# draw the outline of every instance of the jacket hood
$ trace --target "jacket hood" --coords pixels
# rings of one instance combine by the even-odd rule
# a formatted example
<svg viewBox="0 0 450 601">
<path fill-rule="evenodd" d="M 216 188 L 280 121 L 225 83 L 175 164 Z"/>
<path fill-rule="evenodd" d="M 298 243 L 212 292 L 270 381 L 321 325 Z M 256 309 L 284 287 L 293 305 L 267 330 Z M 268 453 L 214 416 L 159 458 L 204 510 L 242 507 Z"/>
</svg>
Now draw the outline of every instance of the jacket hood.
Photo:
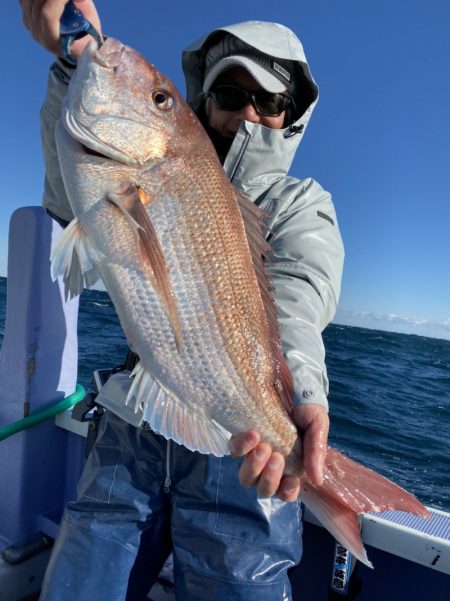
<svg viewBox="0 0 450 601">
<path fill-rule="evenodd" d="M 271 161 L 280 159 L 275 171 L 280 174 L 288 171 L 318 98 L 319 90 L 311 74 L 301 42 L 290 29 L 281 24 L 258 21 L 248 21 L 213 30 L 189 46 L 182 54 L 182 65 L 186 81 L 187 101 L 193 110 L 199 115 L 202 111 L 205 101 L 202 89 L 205 69 L 205 57 L 208 49 L 226 35 L 231 34 L 253 48 L 274 58 L 293 61 L 293 69 L 300 82 L 297 94 L 294 98 L 298 111 L 293 120 L 287 127 L 281 130 L 272 130 L 261 125 L 244 122 L 236 135 L 235 143 L 240 134 L 251 133 L 252 139 L 249 149 L 255 148 Z M 262 173 L 267 167 L 266 161 L 260 162 L 256 160 L 251 162 L 254 167 L 258 162 Z M 237 145 L 233 142 L 231 150 Z M 227 156 L 227 164 L 231 158 Z M 278 151 L 274 156 L 273 150 Z"/>
<path fill-rule="evenodd" d="M 280 24 L 257 21 L 248 21 L 214 30 L 192 44 L 182 53 L 182 64 L 187 86 L 187 100 L 195 112 L 199 110 L 204 101 L 202 89 L 205 69 L 205 58 L 207 50 L 224 36 L 230 34 L 259 51 L 275 58 L 292 61 L 296 76 L 301 81 L 300 90 L 294 99 L 302 114 L 318 100 L 318 88 L 310 72 L 301 42 L 290 29 Z"/>
</svg>

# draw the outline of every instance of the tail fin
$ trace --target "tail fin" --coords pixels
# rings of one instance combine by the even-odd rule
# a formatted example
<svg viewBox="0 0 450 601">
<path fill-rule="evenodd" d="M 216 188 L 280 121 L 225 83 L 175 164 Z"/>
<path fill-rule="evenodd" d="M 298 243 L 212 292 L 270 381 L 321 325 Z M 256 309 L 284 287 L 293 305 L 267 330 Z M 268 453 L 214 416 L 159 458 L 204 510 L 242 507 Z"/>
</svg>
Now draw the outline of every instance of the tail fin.
<svg viewBox="0 0 450 601">
<path fill-rule="evenodd" d="M 427 518 L 431 517 L 429 512 L 414 496 L 384 477 L 343 455 L 334 449 L 328 447 L 324 470 L 324 483 L 320 486 L 314 486 L 306 478 L 302 478 L 301 498 L 311 511 L 340 543 L 348 549 L 362 562 L 370 567 L 373 567 L 367 557 L 360 535 L 360 529 L 357 514 L 373 511 L 377 512 L 392 509 L 410 513 Z"/>
<path fill-rule="evenodd" d="M 356 558 L 369 567 L 373 567 L 367 556 L 360 534 L 360 526 L 356 512 L 326 495 L 321 494 L 320 487 L 316 487 L 302 482 L 301 498 L 304 503 L 324 526 L 342 546 L 346 547 Z"/>
</svg>

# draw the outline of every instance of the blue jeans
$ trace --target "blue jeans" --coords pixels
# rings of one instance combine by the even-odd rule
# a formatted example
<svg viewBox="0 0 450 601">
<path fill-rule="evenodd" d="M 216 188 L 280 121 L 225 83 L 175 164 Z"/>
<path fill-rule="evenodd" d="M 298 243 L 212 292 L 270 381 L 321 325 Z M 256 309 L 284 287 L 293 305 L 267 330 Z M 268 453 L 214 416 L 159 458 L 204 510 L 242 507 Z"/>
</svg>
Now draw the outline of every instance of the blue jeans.
<svg viewBox="0 0 450 601">
<path fill-rule="evenodd" d="M 301 555 L 301 528 L 299 503 L 284 503 L 275 498 L 263 499 L 257 497 L 255 489 L 246 490 L 237 481 L 240 461 L 229 457 L 221 458 L 191 452 L 147 430 L 131 426 L 108 411 L 101 421 L 98 437 L 89 457 L 79 483 L 77 500 L 67 506 L 44 582 L 40 601 L 138 601 L 144 599 L 169 553 L 173 550 L 175 588 L 178 601 L 290 600 L 291 596 L 287 570 L 299 562 Z"/>
</svg>

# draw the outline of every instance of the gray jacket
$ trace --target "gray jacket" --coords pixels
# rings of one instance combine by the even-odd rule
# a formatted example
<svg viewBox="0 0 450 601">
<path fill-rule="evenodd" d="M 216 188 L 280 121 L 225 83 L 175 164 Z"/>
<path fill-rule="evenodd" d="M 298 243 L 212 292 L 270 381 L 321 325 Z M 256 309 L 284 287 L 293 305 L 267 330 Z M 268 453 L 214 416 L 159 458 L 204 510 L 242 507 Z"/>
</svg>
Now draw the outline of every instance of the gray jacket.
<svg viewBox="0 0 450 601">
<path fill-rule="evenodd" d="M 287 174 L 317 99 L 318 91 L 309 71 L 301 44 L 291 31 L 281 26 L 269 23 L 243 23 L 212 32 L 188 48 L 183 54 L 183 63 L 187 84 L 187 98 L 194 110 L 200 111 L 203 100 L 201 91 L 203 75 L 205 48 L 222 31 L 228 31 L 254 47 L 275 57 L 296 61 L 307 83 L 311 101 L 305 112 L 286 129 L 274 130 L 248 122 L 242 123 L 225 160 L 224 168 L 233 183 L 247 193 L 269 216 L 268 221 L 272 251 L 270 274 L 275 290 L 275 299 L 278 307 L 283 347 L 294 379 L 296 403 L 317 403 L 327 407 L 328 383 L 325 364 L 325 356 L 321 333 L 334 315 L 339 294 L 343 259 L 343 247 L 330 194 L 326 192 L 312 179 L 297 180 Z M 59 168 L 54 139 L 54 125 L 60 114 L 62 100 L 65 96 L 72 70 L 58 59 L 51 68 L 47 95 L 41 111 L 41 126 L 46 172 L 43 201 L 44 207 L 63 220 L 70 221 L 73 216 L 65 191 Z M 296 101 L 301 106 L 302 97 Z"/>
</svg>

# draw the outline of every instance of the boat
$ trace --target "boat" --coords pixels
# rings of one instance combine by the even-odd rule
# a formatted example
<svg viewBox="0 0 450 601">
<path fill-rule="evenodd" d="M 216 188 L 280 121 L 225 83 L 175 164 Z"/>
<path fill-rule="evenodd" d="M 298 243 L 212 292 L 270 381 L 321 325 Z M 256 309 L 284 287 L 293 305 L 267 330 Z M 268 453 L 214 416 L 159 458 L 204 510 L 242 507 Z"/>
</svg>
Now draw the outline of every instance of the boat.
<svg viewBox="0 0 450 601">
<path fill-rule="evenodd" d="M 67 502 L 75 497 L 76 485 L 84 463 L 86 449 L 99 417 L 86 392 L 77 382 L 77 334 L 78 298 L 66 300 L 62 281 L 51 282 L 49 261 L 50 249 L 61 233 L 61 227 L 38 206 L 19 208 L 11 218 L 9 239 L 7 301 L 4 339 L 0 354 L 0 549 L 0 601 L 30 601 L 37 599 L 63 510 Z M 369 601 L 448 601 L 450 597 L 450 513 L 429 507 L 432 517 L 429 521 L 396 511 L 366 514 L 361 517 L 362 538 L 375 569 L 359 564 L 306 510 L 304 518 L 304 550 L 302 562 L 290 572 L 294 601 L 323 601 L 334 599 Z M 170 601 L 174 599 L 170 557 L 147 599 L 154 601 Z"/>
</svg>

